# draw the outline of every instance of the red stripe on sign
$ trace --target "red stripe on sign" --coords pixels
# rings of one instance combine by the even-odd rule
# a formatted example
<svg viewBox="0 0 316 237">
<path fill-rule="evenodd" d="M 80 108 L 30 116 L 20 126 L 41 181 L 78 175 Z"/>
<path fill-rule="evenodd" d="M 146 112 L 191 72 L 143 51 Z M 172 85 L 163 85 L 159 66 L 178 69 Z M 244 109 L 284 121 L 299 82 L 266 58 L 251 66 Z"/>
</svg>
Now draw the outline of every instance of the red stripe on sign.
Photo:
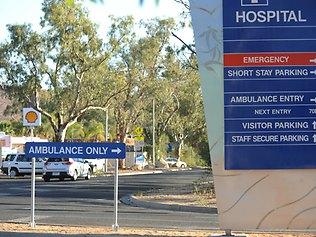
<svg viewBox="0 0 316 237">
<path fill-rule="evenodd" d="M 232 54 L 224 54 L 224 66 L 238 67 L 243 66 L 276 66 L 311 65 L 316 65 L 316 52 L 311 52 L 309 53 L 254 53 Z"/>
</svg>

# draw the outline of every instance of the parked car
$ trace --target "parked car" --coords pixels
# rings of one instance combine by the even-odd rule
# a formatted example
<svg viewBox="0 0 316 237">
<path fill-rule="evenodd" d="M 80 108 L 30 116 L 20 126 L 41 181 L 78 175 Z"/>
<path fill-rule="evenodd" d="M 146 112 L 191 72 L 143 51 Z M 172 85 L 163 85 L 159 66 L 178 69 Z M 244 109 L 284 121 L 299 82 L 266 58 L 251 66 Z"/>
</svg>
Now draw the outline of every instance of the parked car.
<svg viewBox="0 0 316 237">
<path fill-rule="evenodd" d="M 32 173 L 32 158 L 28 157 L 26 157 L 24 153 L 17 153 L 13 154 L 8 154 L 2 163 L 2 167 L 1 168 L 2 172 L 12 177 L 18 176 L 29 175 Z M 38 174 L 42 174 L 45 160 L 44 158 L 35 158 L 35 173 Z"/>
<path fill-rule="evenodd" d="M 104 170 L 104 167 L 105 159 L 84 159 L 84 162 L 88 163 L 90 167 L 91 171 L 92 174 L 99 170 Z"/>
<path fill-rule="evenodd" d="M 179 159 L 172 157 L 168 157 L 164 159 L 169 166 L 170 167 L 174 167 L 183 168 L 187 167 L 187 164 L 184 162 L 179 160 Z"/>
<path fill-rule="evenodd" d="M 95 173 L 97 169 L 97 165 L 92 161 L 85 159 L 84 162 L 88 164 L 90 168 L 91 172 L 91 173 Z"/>
<path fill-rule="evenodd" d="M 83 160 L 85 159 L 73 158 L 49 158 L 45 163 L 43 169 L 43 180 L 46 182 L 50 181 L 50 179 L 54 178 L 58 178 L 59 180 L 63 180 L 66 178 L 70 178 L 74 181 L 78 179 L 78 177 L 83 177 L 87 180 L 89 180 L 91 176 L 91 169 L 88 163 Z"/>
</svg>

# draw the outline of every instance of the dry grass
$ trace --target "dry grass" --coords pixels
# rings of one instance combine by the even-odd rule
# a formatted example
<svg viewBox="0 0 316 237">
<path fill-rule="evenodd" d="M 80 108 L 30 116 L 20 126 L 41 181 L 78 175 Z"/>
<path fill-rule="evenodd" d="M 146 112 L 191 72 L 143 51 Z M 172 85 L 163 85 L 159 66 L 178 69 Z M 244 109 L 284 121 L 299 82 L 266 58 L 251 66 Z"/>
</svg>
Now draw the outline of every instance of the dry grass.
<svg viewBox="0 0 316 237">
<path fill-rule="evenodd" d="M 137 200 L 138 199 L 146 201 L 150 201 L 157 202 L 165 204 L 173 204 L 189 206 L 193 206 L 212 207 L 216 207 L 216 199 L 206 194 L 202 195 L 192 194 L 183 194 L 179 195 L 175 194 L 171 194 L 159 195 L 161 194 L 153 195 L 149 195 L 147 196 L 143 194 L 143 195 L 137 197 Z"/>
</svg>

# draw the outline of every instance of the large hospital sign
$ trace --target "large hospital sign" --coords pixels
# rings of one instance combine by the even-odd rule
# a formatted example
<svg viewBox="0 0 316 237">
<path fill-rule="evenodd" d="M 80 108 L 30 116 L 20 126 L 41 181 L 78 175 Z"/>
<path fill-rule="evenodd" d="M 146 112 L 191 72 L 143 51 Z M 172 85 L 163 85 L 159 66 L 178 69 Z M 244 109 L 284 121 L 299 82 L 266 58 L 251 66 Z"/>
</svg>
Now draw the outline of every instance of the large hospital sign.
<svg viewBox="0 0 316 237">
<path fill-rule="evenodd" d="M 224 46 L 224 99 L 225 139 L 225 169 L 289 169 L 316 168 L 316 29 L 315 0 L 294 1 L 274 0 L 223 0 Z"/>
</svg>

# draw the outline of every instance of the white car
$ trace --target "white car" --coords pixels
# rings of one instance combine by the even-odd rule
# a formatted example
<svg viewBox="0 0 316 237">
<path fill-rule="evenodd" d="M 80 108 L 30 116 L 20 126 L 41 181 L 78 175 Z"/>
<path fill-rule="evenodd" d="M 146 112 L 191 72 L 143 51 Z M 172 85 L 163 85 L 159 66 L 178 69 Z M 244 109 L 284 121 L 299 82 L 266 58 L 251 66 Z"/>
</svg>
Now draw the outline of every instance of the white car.
<svg viewBox="0 0 316 237">
<path fill-rule="evenodd" d="M 24 153 L 16 153 L 14 154 L 8 154 L 4 160 L 3 160 L 1 169 L 3 173 L 8 175 L 11 177 L 27 175 L 30 175 L 32 172 L 32 158 L 28 157 L 26 157 Z M 45 159 L 41 158 L 35 158 L 35 173 L 38 174 L 42 174 Z"/>
<path fill-rule="evenodd" d="M 166 158 L 165 159 L 166 163 L 170 166 L 168 167 L 172 167 L 185 168 L 187 167 L 187 164 L 184 162 L 179 160 L 179 159 L 172 157 L 168 157 Z"/>
<path fill-rule="evenodd" d="M 55 178 L 57 178 L 62 181 L 66 178 L 70 178 L 74 181 L 78 179 L 78 177 L 84 177 L 88 181 L 91 177 L 91 169 L 88 163 L 83 160 L 85 159 L 73 158 L 49 158 L 45 163 L 43 169 L 43 180 L 46 182 L 50 181 L 50 179 Z"/>
</svg>

